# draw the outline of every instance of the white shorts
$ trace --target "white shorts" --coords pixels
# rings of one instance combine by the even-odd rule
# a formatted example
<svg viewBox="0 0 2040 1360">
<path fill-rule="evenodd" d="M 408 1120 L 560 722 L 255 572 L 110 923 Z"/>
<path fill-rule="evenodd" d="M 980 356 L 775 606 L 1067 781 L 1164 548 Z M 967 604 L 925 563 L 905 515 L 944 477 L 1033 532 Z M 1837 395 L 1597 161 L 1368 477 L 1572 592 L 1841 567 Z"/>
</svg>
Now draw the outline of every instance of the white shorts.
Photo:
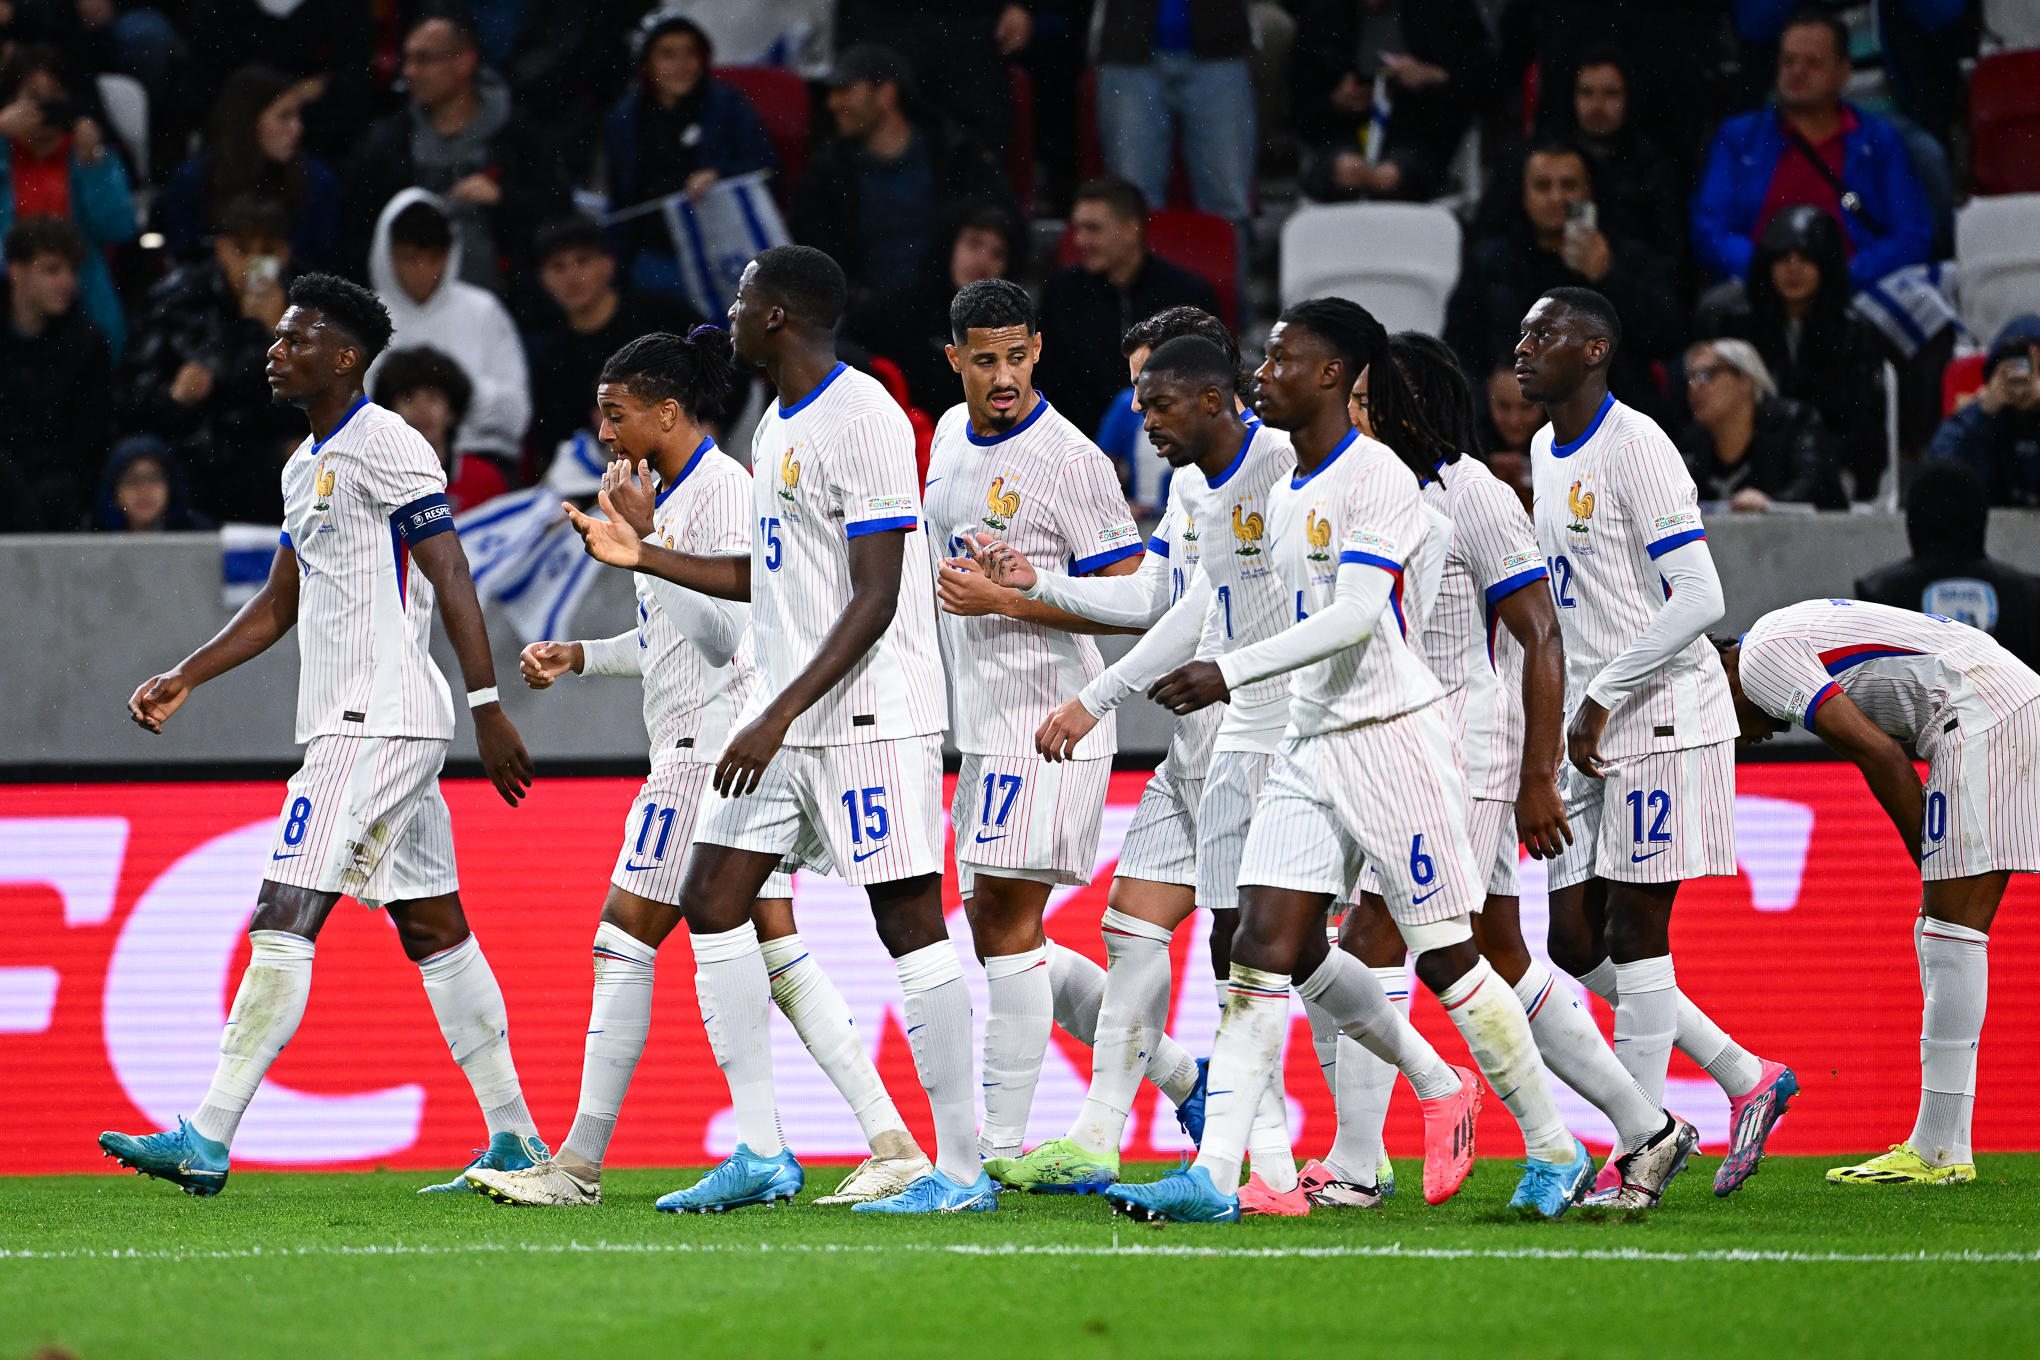
<svg viewBox="0 0 2040 1360">
<path fill-rule="evenodd" d="M 1514 803 L 1500 800 L 1477 798 L 1471 800 L 1468 819 L 1468 833 L 1475 866 L 1490 865 L 1486 888 L 1486 896 L 1520 897 L 1520 885 L 1518 871 L 1520 842 L 1517 838 Z M 1380 878 L 1370 860 L 1360 878 L 1359 891 L 1380 896 Z M 1473 909 L 1479 912 L 1484 906 L 1484 901 Z"/>
<path fill-rule="evenodd" d="M 435 739 L 328 736 L 315 737 L 307 747 L 303 765 L 290 779 L 264 878 L 274 882 L 351 896 L 371 907 L 444 895 L 457 891 L 458 882 L 449 811 L 437 785 L 449 742 Z"/>
<path fill-rule="evenodd" d="M 1181 777 L 1167 758 L 1152 773 L 1125 833 L 1114 877 L 1195 887 L 1198 877 L 1198 825 L 1206 779 Z"/>
<path fill-rule="evenodd" d="M 783 746 L 767 767 L 757 789 L 744 797 L 724 798 L 706 786 L 694 834 L 697 841 L 788 857 L 808 865 L 830 864 L 849 884 L 864 886 L 941 873 L 943 838 L 940 797 L 942 773 L 941 736 L 927 735 L 865 743 L 819 747 Z"/>
<path fill-rule="evenodd" d="M 1612 762 L 1604 779 L 1590 779 L 1568 763 L 1561 771 L 1560 786 L 1574 841 L 1549 867 L 1549 888 L 1562 889 L 1596 877 L 1611 881 L 1656 884 L 1736 874 L 1733 741 L 1669 751 L 1651 752 Z"/>
<path fill-rule="evenodd" d="M 1224 751 L 1214 753 L 1200 815 L 1197 861 L 1197 905 L 1208 910 L 1237 909 L 1240 866 L 1265 778 L 1277 757 L 1258 752 Z"/>
<path fill-rule="evenodd" d="M 1393 719 L 1315 736 L 1285 739 L 1283 753 L 1265 779 L 1239 871 L 1239 883 L 1327 894 L 1335 900 L 1349 900 L 1364 857 L 1380 866 L 1381 897 L 1415 950 L 1408 928 L 1450 922 L 1467 916 L 1483 902 L 1487 873 L 1475 864 L 1467 830 L 1467 803 L 1449 733 L 1435 705 Z M 1423 948 L 1450 942 L 1436 937 Z"/>
<path fill-rule="evenodd" d="M 1084 884 L 1091 882 L 1112 761 L 1107 757 L 1050 763 L 1039 757 L 963 753 L 951 809 L 960 895 L 971 897 L 976 874 L 1056 885 Z"/>
<path fill-rule="evenodd" d="M 1926 779 L 1921 871 L 1923 882 L 1962 878 L 1995 871 L 2040 872 L 2040 699 L 2027 703 L 1979 735 L 1968 739 L 1959 729 L 1941 735 Z"/>
<path fill-rule="evenodd" d="M 709 787 L 715 767 L 713 763 L 675 761 L 654 769 L 636 796 L 626 817 L 622 844 L 611 879 L 613 886 L 647 899 L 669 905 L 679 905 L 688 849 L 692 844 L 703 793 Z M 762 898 L 791 898 L 790 873 L 776 870 L 758 895 Z"/>
</svg>

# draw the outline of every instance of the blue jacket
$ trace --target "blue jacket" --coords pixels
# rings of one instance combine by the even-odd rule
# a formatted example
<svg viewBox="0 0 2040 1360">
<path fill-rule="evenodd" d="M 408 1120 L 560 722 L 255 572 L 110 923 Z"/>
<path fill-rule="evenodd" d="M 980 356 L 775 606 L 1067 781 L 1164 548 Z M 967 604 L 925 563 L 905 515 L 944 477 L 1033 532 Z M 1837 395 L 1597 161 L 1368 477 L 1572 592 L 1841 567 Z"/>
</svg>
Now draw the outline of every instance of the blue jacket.
<svg viewBox="0 0 2040 1360">
<path fill-rule="evenodd" d="M 291 238 L 291 263 L 297 270 L 343 272 L 346 265 L 342 235 L 344 209 L 341 179 L 323 160 L 308 155 L 305 159 L 305 208 Z M 155 221 L 173 255 L 185 260 L 204 247 L 213 233 L 209 158 L 203 154 L 189 158 L 175 171 L 158 198 L 154 209 Z"/>
<path fill-rule="evenodd" d="M 778 157 L 767 132 L 746 96 L 736 88 L 708 78 L 698 151 L 699 164 L 725 178 L 750 171 L 778 168 Z M 615 104 L 606 119 L 605 140 L 611 211 L 634 206 L 641 200 L 637 128 L 638 110 L 644 97 L 642 89 L 633 89 Z"/>
<path fill-rule="evenodd" d="M 1745 278 L 1754 249 L 1753 234 L 1775 170 L 1788 145 L 1777 110 L 1770 107 L 1724 121 L 1716 134 L 1700 185 L 1691 203 L 1695 262 L 1712 276 Z M 1860 289 L 1894 270 L 1929 260 L 1933 215 L 1924 191 L 1912 171 L 1900 133 L 1885 120 L 1853 106 L 1858 128 L 1846 137 L 1842 181 L 1886 231 L 1882 237 L 1872 236 L 1858 214 L 1843 214 L 1854 253 L 1850 269 L 1852 282 Z"/>
<path fill-rule="evenodd" d="M 84 165 L 73 159 L 69 179 L 71 220 L 89 245 L 79 276 L 82 308 L 106 340 L 115 366 L 124 352 L 127 330 L 124 314 L 103 254 L 105 247 L 132 239 L 136 233 L 135 211 L 127 173 L 119 158 L 109 150 L 96 164 Z M 0 137 L 0 239 L 13 228 L 16 206 L 11 171 L 11 142 Z"/>
<path fill-rule="evenodd" d="M 2040 507 L 2040 425 L 2021 411 L 2009 409 L 1993 414 L 1984 411 L 1980 401 L 1967 404 L 1950 415 L 1935 432 L 1926 456 L 1929 461 L 1963 462 L 1978 474 L 1991 506 Z"/>
</svg>

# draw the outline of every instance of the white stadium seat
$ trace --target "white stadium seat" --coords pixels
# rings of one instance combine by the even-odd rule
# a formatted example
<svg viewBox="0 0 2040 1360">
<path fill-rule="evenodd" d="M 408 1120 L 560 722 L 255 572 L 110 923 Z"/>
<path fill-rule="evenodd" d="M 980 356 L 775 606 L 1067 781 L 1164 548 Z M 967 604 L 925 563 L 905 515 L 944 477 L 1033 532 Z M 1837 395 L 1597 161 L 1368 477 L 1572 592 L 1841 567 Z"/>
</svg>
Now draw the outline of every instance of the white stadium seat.
<svg viewBox="0 0 2040 1360">
<path fill-rule="evenodd" d="M 2021 313 L 2040 312 L 2040 192 L 1974 198 L 1956 213 L 1955 236 L 1962 318 L 1972 335 L 1987 346 L 2006 322 Z"/>
<path fill-rule="evenodd" d="M 146 91 L 139 81 L 127 75 L 106 73 L 96 76 L 97 92 L 113 131 L 130 157 L 134 180 L 139 184 L 149 181 L 149 111 Z"/>
<path fill-rule="evenodd" d="M 1284 223 L 1280 245 L 1280 293 L 1284 305 L 1312 296 L 1337 295 L 1362 304 L 1390 331 L 1415 330 L 1434 335 L 1442 332 L 1446 303 L 1459 275 L 1462 233 L 1458 220 L 1447 208 L 1433 204 L 1363 203 L 1303 206 Z"/>
</svg>

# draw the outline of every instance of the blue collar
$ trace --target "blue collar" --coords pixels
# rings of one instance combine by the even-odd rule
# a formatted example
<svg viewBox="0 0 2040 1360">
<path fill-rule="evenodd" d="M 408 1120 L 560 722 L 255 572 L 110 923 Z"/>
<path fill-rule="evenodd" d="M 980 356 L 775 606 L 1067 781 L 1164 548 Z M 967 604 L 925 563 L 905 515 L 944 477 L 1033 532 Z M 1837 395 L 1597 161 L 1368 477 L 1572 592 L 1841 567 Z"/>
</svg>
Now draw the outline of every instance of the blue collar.
<svg viewBox="0 0 2040 1360">
<path fill-rule="evenodd" d="M 1307 475 L 1292 477 L 1291 484 L 1292 489 L 1301 489 L 1337 461 L 1357 440 L 1359 433 L 1357 429 L 1350 429 L 1346 435 L 1324 460 Z"/>
<path fill-rule="evenodd" d="M 1574 440 L 1564 445 L 1554 444 L 1551 452 L 1554 457 L 1563 458 L 1570 456 L 1590 440 L 1596 433 L 1614 405 L 1614 399 L 1610 393 L 1604 399 L 1584 432 Z"/>
<path fill-rule="evenodd" d="M 704 436 L 679 474 L 668 484 L 655 493 L 655 508 L 661 507 L 669 497 L 698 465 L 705 453 L 716 446 L 712 438 Z"/>
<path fill-rule="evenodd" d="M 971 427 L 967 417 L 965 422 L 964 431 L 969 442 L 973 445 L 981 447 L 994 446 L 1025 431 L 1040 418 L 1049 408 L 1048 400 L 1037 391 L 1035 406 L 1026 416 L 1006 431 L 989 436 L 979 437 Z"/>
<path fill-rule="evenodd" d="M 311 451 L 313 455 L 319 454 L 330 440 L 338 434 L 351 420 L 353 416 L 369 403 L 368 399 L 365 395 L 357 399 L 325 438 L 315 441 Z"/>
<path fill-rule="evenodd" d="M 839 360 L 835 365 L 811 391 L 790 407 L 780 403 L 779 413 L 782 418 L 792 417 L 816 400 L 848 366 Z"/>
<path fill-rule="evenodd" d="M 1220 488 L 1233 477 L 1243 464 L 1260 428 L 1256 425 L 1248 427 L 1246 436 L 1233 460 L 1218 476 L 1208 479 L 1208 486 L 1214 489 Z"/>
</svg>

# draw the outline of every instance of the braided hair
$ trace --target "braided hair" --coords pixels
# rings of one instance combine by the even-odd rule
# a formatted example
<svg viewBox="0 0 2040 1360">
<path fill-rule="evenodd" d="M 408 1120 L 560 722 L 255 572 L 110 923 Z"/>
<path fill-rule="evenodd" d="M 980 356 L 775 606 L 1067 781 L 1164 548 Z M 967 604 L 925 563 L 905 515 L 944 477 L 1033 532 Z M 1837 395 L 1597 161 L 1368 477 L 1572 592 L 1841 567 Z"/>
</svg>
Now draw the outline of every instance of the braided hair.
<svg viewBox="0 0 2040 1360">
<path fill-rule="evenodd" d="M 1285 326 L 1296 325 L 1319 337 L 1338 356 L 1345 369 L 1347 390 L 1363 370 L 1369 371 L 1370 412 L 1376 438 L 1388 446 L 1421 482 L 1432 476 L 1438 464 L 1456 455 L 1457 450 L 1435 430 L 1401 370 L 1392 362 L 1378 362 L 1391 356 L 1389 334 L 1376 318 L 1357 303 L 1336 296 L 1303 300 L 1285 309 L 1279 319 Z"/>
<path fill-rule="evenodd" d="M 736 368 L 730 338 L 724 331 L 709 325 L 697 326 L 684 337 L 666 332 L 653 332 L 626 343 L 603 364 L 598 383 L 621 385 L 650 406 L 673 398 L 694 422 L 713 418 L 724 409 Z"/>
<path fill-rule="evenodd" d="M 1473 393 L 1452 349 L 1438 338 L 1415 330 L 1395 334 L 1390 341 L 1390 353 L 1435 432 L 1455 450 L 1444 461 L 1453 463 L 1465 452 L 1476 447 L 1477 416 Z"/>
</svg>

